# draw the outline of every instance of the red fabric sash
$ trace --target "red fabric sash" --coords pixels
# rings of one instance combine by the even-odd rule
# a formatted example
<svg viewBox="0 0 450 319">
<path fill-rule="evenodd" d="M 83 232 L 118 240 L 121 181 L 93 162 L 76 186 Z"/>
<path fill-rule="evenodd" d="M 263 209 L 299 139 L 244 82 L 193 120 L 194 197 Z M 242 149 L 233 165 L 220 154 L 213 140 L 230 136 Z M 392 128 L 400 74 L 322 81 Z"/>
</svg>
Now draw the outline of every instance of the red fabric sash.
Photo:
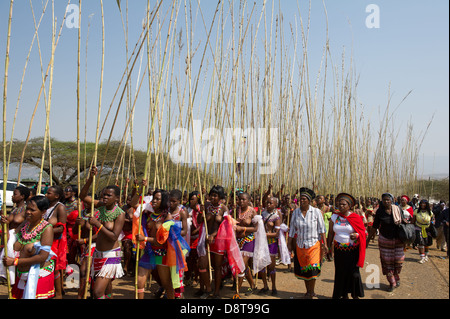
<svg viewBox="0 0 450 319">
<path fill-rule="evenodd" d="M 235 237 L 233 226 L 234 223 L 231 215 L 224 216 L 223 221 L 219 227 L 218 233 L 217 233 L 214 244 L 215 248 L 219 251 L 226 251 L 229 264 L 231 267 L 232 272 L 234 276 L 241 273 L 245 270 L 245 265 L 243 261 L 241 253 Z"/>
<path fill-rule="evenodd" d="M 67 235 L 66 224 L 65 224 L 58 222 L 54 227 L 64 226 L 63 227 L 64 229 L 60 239 L 54 239 L 51 250 L 52 248 L 53 252 L 57 255 L 55 266 L 55 270 L 58 270 L 65 269 L 67 265 Z"/>
<path fill-rule="evenodd" d="M 355 231 L 358 233 L 359 237 L 358 236 L 359 244 L 359 259 L 357 265 L 358 267 L 362 268 L 364 267 L 364 263 L 366 250 L 366 232 L 362 217 L 356 213 L 352 213 L 347 216 L 344 215 L 340 213 L 334 213 L 344 218 L 346 218 Z"/>
<path fill-rule="evenodd" d="M 67 216 L 66 225 L 67 232 L 70 238 L 71 237 L 72 239 L 76 239 L 78 238 L 78 234 L 74 235 L 73 232 L 73 227 L 79 214 L 78 215 L 78 210 L 74 210 Z"/>
</svg>

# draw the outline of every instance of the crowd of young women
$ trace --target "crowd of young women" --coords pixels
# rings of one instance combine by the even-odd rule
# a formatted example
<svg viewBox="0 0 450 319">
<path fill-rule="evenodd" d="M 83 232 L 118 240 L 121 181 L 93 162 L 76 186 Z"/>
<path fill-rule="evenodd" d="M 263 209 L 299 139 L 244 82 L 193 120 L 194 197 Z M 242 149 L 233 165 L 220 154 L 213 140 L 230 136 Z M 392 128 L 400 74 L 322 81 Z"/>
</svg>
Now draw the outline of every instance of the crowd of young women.
<svg viewBox="0 0 450 319">
<path fill-rule="evenodd" d="M 77 264 L 81 271 L 79 298 L 107 299 L 113 296 L 113 280 L 127 275 L 136 276 L 136 298 L 145 298 L 145 286 L 150 276 L 160 285 L 155 297 L 183 298 L 186 284 L 198 288 L 195 296 L 199 298 L 220 298 L 223 279 L 229 278 L 233 281 L 236 294 L 250 296 L 255 293 L 277 295 L 276 264 L 282 263 L 293 269 L 295 277 L 304 281 L 306 289 L 305 298 L 316 298 L 315 286 L 325 260 L 334 261 L 335 273 L 332 298 L 364 298 L 364 288 L 359 270 L 364 267 L 366 247 L 377 235 L 382 269 L 391 291 L 400 285 L 400 275 L 408 245 L 399 236 L 399 224 L 414 224 L 416 237 L 413 246 L 418 248 L 421 263 L 426 263 L 433 233 L 434 216 L 427 201 L 422 199 L 415 206 L 406 195 L 396 198 L 387 192 L 379 198 L 356 198 L 350 194 L 318 195 L 311 189 L 302 186 L 295 194 L 285 194 L 283 185 L 278 193 L 273 192 L 271 184 L 266 192 L 237 190 L 228 192 L 221 186 L 215 185 L 209 190 L 185 192 L 178 190 L 148 189 L 146 180 L 121 190 L 116 186 L 108 186 L 99 193 L 98 197 L 89 195 L 92 179 L 97 173 L 95 166 L 80 193 L 74 186 L 65 187 L 51 186 L 45 195 L 30 195 L 30 189 L 19 187 L 15 190 L 13 199 L 15 206 L 8 216 L 3 216 L 0 222 L 8 228 L 0 276 L 9 278 L 12 297 L 32 299 L 63 298 L 64 291 L 63 278 L 71 272 L 70 264 Z M 262 279 L 264 285 L 259 291 L 255 291 L 254 276 Z M 443 221 L 448 233 L 448 211 Z M 78 213 L 78 196 L 82 210 Z M 141 194 L 141 189 L 147 189 L 146 194 Z"/>
</svg>

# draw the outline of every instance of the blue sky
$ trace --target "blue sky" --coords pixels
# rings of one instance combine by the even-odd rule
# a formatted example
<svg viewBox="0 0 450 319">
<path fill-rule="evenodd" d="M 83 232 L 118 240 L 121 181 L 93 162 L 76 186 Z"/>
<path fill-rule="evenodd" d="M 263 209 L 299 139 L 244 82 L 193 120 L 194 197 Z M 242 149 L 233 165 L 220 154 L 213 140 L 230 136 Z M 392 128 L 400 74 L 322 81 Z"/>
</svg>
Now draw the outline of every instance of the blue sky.
<svg viewBox="0 0 450 319">
<path fill-rule="evenodd" d="M 389 87 L 393 106 L 397 106 L 408 93 L 412 92 L 399 108 L 396 117 L 399 127 L 411 119 L 414 123 L 416 133 L 420 134 L 434 114 L 434 118 L 421 150 L 423 157 L 423 170 L 425 174 L 448 173 L 449 157 L 449 97 L 448 93 L 449 81 L 449 3 L 445 0 L 422 1 L 352 0 L 324 0 L 328 15 L 330 46 L 334 62 L 339 64 L 344 48 L 347 60 L 352 55 L 355 70 L 359 76 L 358 99 L 370 115 L 376 116 L 387 104 Z M 63 27 L 60 43 L 56 49 L 51 121 L 51 135 L 62 140 L 76 140 L 76 76 L 77 30 Z M 84 119 L 84 83 L 85 44 L 89 15 L 93 14 L 90 29 L 88 55 L 88 110 L 90 119 L 88 123 L 88 139 L 93 140 L 95 136 L 95 121 L 98 98 L 101 46 L 101 15 L 99 1 L 85 0 L 82 7 L 81 100 Z M 8 86 L 7 123 L 8 138 L 10 134 L 24 64 L 34 32 L 34 28 L 29 1 L 14 1 Z M 105 79 L 102 104 L 104 111 L 108 108 L 123 71 L 125 55 L 124 38 L 120 14 L 115 0 L 104 0 L 106 34 Z M 20 139 L 26 138 L 29 122 L 41 83 L 41 75 L 38 50 L 35 42 L 25 78 L 14 137 Z M 325 17 L 322 1 L 313 0 L 311 8 L 311 25 L 308 49 L 311 73 L 315 74 L 319 66 L 325 39 Z M 290 23 L 298 26 L 300 14 L 305 24 L 308 16 L 308 1 L 283 0 L 274 2 L 276 15 L 280 6 L 286 30 Z M 146 0 L 129 0 L 129 43 L 131 51 L 138 39 L 147 4 Z M 45 69 L 50 57 L 51 33 L 51 0 L 39 31 L 39 36 L 43 62 Z M 1 83 L 3 88 L 4 61 L 9 5 L 9 1 L 3 0 L 0 4 L 0 67 Z M 365 23 L 368 15 L 365 8 L 370 4 L 376 4 L 380 9 L 380 28 L 367 28 Z M 45 115 L 42 100 L 32 130 L 32 137 L 44 135 Z M 201 7 L 208 27 L 217 2 L 202 0 Z M 195 41 L 205 41 L 205 34 L 200 14 L 195 11 Z M 59 28 L 67 4 L 66 0 L 55 0 L 55 14 Z M 35 15 L 38 20 L 44 1 L 32 0 Z M 177 30 L 184 29 L 184 2 L 182 0 Z M 254 16 L 259 17 L 262 1 L 256 1 Z M 137 146 L 145 149 L 145 138 L 136 137 Z M 144 116 L 139 116 L 142 121 L 139 125 L 147 127 L 147 110 Z M 166 13 L 171 4 L 169 0 L 162 5 L 161 12 Z M 139 98 L 143 105 L 148 99 L 144 91 Z M 250 0 L 246 9 L 249 14 L 254 3 Z M 114 132 L 119 136 L 122 130 L 118 129 Z M 132 87 L 137 84 L 133 77 Z M 235 1 L 236 10 L 240 2 Z M 268 1 L 268 6 L 272 7 L 272 1 Z M 122 10 L 126 1 L 122 0 Z"/>
</svg>

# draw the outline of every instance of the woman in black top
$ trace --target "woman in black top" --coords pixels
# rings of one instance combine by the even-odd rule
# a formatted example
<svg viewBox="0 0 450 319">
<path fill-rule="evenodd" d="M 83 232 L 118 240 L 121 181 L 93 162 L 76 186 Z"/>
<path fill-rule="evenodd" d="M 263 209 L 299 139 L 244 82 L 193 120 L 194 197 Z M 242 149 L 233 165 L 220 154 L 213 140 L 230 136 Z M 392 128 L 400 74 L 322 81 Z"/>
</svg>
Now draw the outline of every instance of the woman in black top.
<svg viewBox="0 0 450 319">
<path fill-rule="evenodd" d="M 400 274 L 405 257 L 403 242 L 399 239 L 398 232 L 399 227 L 397 226 L 402 222 L 400 209 L 395 205 L 393 203 L 394 198 L 391 194 L 387 193 L 382 195 L 382 200 L 379 208 L 376 212 L 373 226 L 375 229 L 379 229 L 379 243 L 380 257 L 383 275 L 385 275 L 390 285 L 388 289 L 389 292 L 400 285 Z"/>
</svg>

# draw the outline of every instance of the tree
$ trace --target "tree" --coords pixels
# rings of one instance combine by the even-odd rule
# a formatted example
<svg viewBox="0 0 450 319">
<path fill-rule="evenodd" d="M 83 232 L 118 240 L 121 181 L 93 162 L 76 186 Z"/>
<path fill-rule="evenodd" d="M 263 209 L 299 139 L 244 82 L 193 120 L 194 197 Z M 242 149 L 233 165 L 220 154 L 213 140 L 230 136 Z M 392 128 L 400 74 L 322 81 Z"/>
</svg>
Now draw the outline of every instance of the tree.
<svg viewBox="0 0 450 319">
<path fill-rule="evenodd" d="M 77 151 L 76 142 L 66 141 L 62 141 L 52 138 L 51 143 L 52 169 L 50 169 L 48 154 L 46 154 L 43 167 L 43 171 L 50 175 L 51 170 L 53 184 L 63 186 L 71 184 L 76 184 L 77 178 Z M 159 154 L 158 167 L 156 167 L 156 156 L 152 152 L 150 162 L 149 185 L 155 187 L 163 187 L 167 189 L 177 187 L 182 188 L 185 184 L 187 178 L 192 181 L 186 185 L 191 188 L 195 181 L 194 174 L 197 174 L 194 168 L 184 165 L 177 165 L 172 162 L 167 154 Z M 109 146 L 106 142 L 99 143 L 98 150 L 99 161 L 98 162 L 99 172 L 102 165 L 104 166 L 99 177 L 99 188 L 116 182 L 116 175 L 121 166 L 120 164 L 123 152 L 123 146 L 120 141 L 110 141 Z M 43 147 L 43 137 L 38 137 L 30 140 L 26 148 L 23 158 L 23 163 L 41 169 L 41 162 Z M 146 156 L 146 152 L 139 150 L 133 150 L 132 162 L 130 166 L 130 180 L 136 178 L 141 179 L 144 175 L 144 171 Z M 85 148 L 83 143 L 81 147 L 82 151 L 80 166 L 80 171 L 82 183 L 88 174 L 92 158 L 94 153 L 95 143 L 87 143 Z M 10 163 L 20 163 L 22 159 L 22 153 L 25 145 L 25 141 L 14 140 L 11 155 Z M 127 177 L 130 148 L 127 144 L 125 151 L 124 162 L 125 175 Z M 201 171 L 201 178 L 208 184 L 212 182 L 212 178 L 207 178 L 205 173 Z M 157 185 L 152 185 L 157 171 L 159 172 L 158 181 Z M 83 158 L 86 157 L 86 164 Z"/>
<path fill-rule="evenodd" d="M 419 180 L 418 183 L 420 185 L 419 192 L 421 198 L 432 199 L 436 201 L 443 200 L 447 202 L 449 199 L 449 177 L 442 179 L 437 179 Z"/>
</svg>

